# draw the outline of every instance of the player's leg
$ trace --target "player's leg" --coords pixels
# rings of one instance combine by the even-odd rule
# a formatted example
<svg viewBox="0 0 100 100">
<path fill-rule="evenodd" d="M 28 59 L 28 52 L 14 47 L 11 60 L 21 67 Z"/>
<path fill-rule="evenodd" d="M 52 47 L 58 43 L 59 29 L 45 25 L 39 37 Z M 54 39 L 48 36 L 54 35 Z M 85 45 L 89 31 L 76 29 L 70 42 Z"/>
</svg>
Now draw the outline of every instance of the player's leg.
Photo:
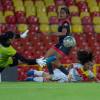
<svg viewBox="0 0 100 100">
<path fill-rule="evenodd" d="M 56 61 L 55 59 L 54 63 L 60 71 L 61 71 L 65 74 L 68 75 L 68 70 L 62 65 L 60 61 L 63 57 L 63 55 L 62 55 L 57 52 L 55 53 L 57 53 L 56 57 Z"/>
<path fill-rule="evenodd" d="M 57 69 L 54 70 L 54 74 L 56 81 L 58 78 L 58 82 L 68 82 L 68 78 L 66 74 L 65 74 L 57 68 Z"/>
<path fill-rule="evenodd" d="M 43 71 L 34 70 L 30 70 L 27 72 L 27 76 L 35 76 L 33 75 L 38 76 L 40 77 L 43 76 L 44 71 L 43 73 Z"/>
</svg>

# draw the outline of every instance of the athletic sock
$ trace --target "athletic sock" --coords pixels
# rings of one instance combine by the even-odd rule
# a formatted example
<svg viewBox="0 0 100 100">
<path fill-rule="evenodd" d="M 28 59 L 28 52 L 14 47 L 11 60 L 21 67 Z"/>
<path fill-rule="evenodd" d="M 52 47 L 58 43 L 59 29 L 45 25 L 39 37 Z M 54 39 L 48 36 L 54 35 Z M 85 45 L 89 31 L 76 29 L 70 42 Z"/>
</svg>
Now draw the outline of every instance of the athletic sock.
<svg viewBox="0 0 100 100">
<path fill-rule="evenodd" d="M 49 74 L 55 74 L 53 72 L 53 68 L 51 63 L 47 63 L 47 67 L 49 72 Z"/>
<path fill-rule="evenodd" d="M 54 55 L 51 56 L 47 58 L 46 57 L 46 62 L 49 63 L 50 63 L 56 60 L 56 56 Z"/>
</svg>

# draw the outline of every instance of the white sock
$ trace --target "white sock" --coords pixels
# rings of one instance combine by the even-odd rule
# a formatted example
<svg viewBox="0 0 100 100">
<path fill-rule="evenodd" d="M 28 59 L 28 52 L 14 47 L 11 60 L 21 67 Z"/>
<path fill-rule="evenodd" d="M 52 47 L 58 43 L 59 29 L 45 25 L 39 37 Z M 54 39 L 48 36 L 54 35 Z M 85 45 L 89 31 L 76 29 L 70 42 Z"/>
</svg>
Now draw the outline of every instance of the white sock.
<svg viewBox="0 0 100 100">
<path fill-rule="evenodd" d="M 0 83 L 2 81 L 1 78 L 1 72 L 0 75 Z"/>
<path fill-rule="evenodd" d="M 35 77 L 33 80 L 36 82 L 43 82 L 44 78 L 42 77 Z"/>
<path fill-rule="evenodd" d="M 34 75 L 41 76 L 43 75 L 43 71 L 40 71 L 34 70 Z"/>
</svg>

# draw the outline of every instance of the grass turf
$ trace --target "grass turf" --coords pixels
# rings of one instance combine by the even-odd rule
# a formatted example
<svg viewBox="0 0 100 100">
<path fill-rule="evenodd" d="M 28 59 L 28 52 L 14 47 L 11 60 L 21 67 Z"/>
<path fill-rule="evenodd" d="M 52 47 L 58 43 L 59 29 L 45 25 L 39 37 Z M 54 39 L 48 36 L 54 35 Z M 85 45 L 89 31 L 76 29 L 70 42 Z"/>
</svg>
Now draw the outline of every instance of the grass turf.
<svg viewBox="0 0 100 100">
<path fill-rule="evenodd" d="M 100 84 L 98 83 L 41 83 L 25 82 L 13 82 L 15 83 L 10 82 L 6 83 L 7 82 L 3 83 L 0 83 L 0 100 L 100 100 Z"/>
</svg>

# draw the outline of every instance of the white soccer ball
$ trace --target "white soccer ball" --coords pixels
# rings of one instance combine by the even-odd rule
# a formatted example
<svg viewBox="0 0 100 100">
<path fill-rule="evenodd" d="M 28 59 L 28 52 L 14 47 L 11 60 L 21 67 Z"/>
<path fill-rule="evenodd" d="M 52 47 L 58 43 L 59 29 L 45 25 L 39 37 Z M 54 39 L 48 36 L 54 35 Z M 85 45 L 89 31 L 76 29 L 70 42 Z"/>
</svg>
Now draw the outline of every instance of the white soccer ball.
<svg viewBox="0 0 100 100">
<path fill-rule="evenodd" d="M 66 36 L 63 41 L 63 45 L 66 47 L 75 47 L 76 45 L 76 41 L 74 37 L 72 36 Z"/>
</svg>

